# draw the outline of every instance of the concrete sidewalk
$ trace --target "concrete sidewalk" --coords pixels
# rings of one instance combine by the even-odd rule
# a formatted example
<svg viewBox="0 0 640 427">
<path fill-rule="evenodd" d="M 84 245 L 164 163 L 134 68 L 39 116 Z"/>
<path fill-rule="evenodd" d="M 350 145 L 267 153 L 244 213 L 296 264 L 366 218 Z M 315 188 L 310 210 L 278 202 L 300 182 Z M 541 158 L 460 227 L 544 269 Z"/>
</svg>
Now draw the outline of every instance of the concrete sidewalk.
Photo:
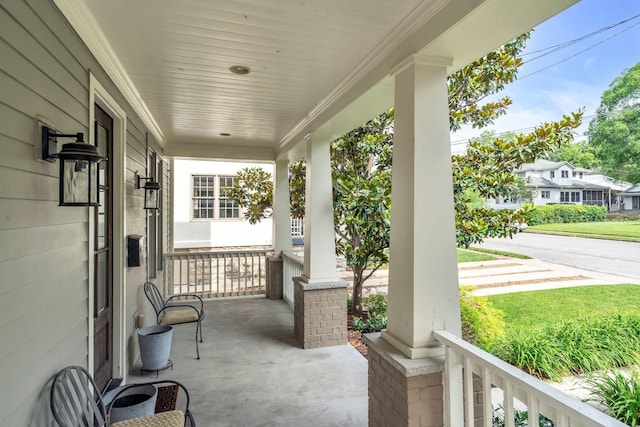
<svg viewBox="0 0 640 427">
<path fill-rule="evenodd" d="M 490 295 L 504 293 L 528 291 L 557 288 L 609 284 L 640 284 L 640 279 L 592 271 L 585 270 L 535 259 L 525 259 L 501 257 L 501 259 L 486 261 L 459 263 L 458 268 L 459 285 L 476 285 L 475 295 Z M 365 292 L 386 292 L 388 284 L 388 271 L 377 271 L 372 277 L 365 282 Z M 352 280 L 351 272 L 346 271 L 340 274 L 343 279 L 348 281 Z"/>
<path fill-rule="evenodd" d="M 499 260 L 463 263 L 459 264 L 459 284 L 464 285 L 476 285 L 475 295 L 486 295 L 567 287 L 627 283 L 640 285 L 640 280 L 632 278 L 585 270 L 534 259 L 505 258 Z"/>
</svg>

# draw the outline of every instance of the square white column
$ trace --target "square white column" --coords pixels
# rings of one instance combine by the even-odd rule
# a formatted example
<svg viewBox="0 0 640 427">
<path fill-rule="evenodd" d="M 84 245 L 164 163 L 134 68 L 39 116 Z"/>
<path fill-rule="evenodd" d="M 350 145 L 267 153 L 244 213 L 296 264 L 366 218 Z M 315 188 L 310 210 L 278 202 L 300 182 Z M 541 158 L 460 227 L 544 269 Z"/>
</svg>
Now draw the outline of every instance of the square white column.
<svg viewBox="0 0 640 427">
<path fill-rule="evenodd" d="M 285 251 L 292 252 L 292 246 L 290 202 L 289 177 L 289 163 L 287 159 L 275 161 L 273 205 L 273 244 L 275 256 Z"/>
<path fill-rule="evenodd" d="M 445 329 L 460 336 L 460 316 L 450 142 L 447 82 L 447 67 L 451 62 L 443 58 L 427 58 L 414 55 L 398 67 L 395 76 L 395 118 L 393 160 L 388 327 L 380 336 L 410 358 L 426 357 L 441 354 L 443 350 L 432 336 L 432 330 Z"/>
<path fill-rule="evenodd" d="M 306 173 L 305 208 L 304 265 L 302 278 L 307 283 L 324 283 L 337 281 L 334 222 L 333 217 L 333 202 L 330 151 L 330 142 L 326 140 L 318 140 L 308 137 L 306 141 Z"/>
</svg>

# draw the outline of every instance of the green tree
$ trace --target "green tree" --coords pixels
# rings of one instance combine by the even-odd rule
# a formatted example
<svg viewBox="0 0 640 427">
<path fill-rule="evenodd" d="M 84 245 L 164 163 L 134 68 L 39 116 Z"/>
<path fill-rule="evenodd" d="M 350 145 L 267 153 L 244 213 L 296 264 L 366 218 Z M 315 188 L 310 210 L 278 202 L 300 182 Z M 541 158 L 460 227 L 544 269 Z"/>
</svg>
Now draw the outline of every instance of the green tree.
<svg viewBox="0 0 640 427">
<path fill-rule="evenodd" d="M 603 92 L 600 105 L 596 112 L 596 117 L 590 122 L 588 134 L 589 142 L 596 150 L 596 156 L 601 161 L 603 172 L 613 178 L 636 183 L 640 181 L 640 62 L 626 70 L 610 84 L 609 88 Z"/>
<path fill-rule="evenodd" d="M 600 163 L 596 156 L 594 147 L 586 142 L 579 142 L 581 143 L 566 144 L 551 152 L 546 156 L 548 160 L 555 161 L 562 161 L 571 163 L 573 166 L 582 168 L 591 169 L 599 167 Z"/>
<path fill-rule="evenodd" d="M 345 257 L 354 274 L 352 311 L 357 317 L 362 312 L 362 285 L 369 276 L 388 261 L 390 226 L 389 207 L 390 203 L 393 115 L 392 111 L 383 114 L 333 142 L 331 148 L 335 230 L 337 252 Z M 502 139 L 487 137 L 470 142 L 467 154 L 452 156 L 457 244 L 465 247 L 489 237 L 503 237 L 518 232 L 515 222 L 526 222 L 529 207 L 513 210 L 496 211 L 484 208 L 477 198 L 508 197 L 522 192 L 522 181 L 515 178 L 511 171 L 572 140 L 572 130 L 579 125 L 582 113 L 578 112 L 564 117 L 559 123 L 544 123 L 527 135 L 512 135 Z M 498 92 L 515 79 L 522 62 L 518 56 L 530 34 L 525 34 L 463 68 L 448 78 L 450 117 L 450 129 L 455 130 L 466 124 L 481 128 L 492 123 L 498 117 L 504 114 L 511 101 L 506 97 L 494 102 L 481 103 L 489 96 Z M 304 194 L 303 165 L 295 164 L 290 177 L 292 212 L 301 213 Z"/>
</svg>

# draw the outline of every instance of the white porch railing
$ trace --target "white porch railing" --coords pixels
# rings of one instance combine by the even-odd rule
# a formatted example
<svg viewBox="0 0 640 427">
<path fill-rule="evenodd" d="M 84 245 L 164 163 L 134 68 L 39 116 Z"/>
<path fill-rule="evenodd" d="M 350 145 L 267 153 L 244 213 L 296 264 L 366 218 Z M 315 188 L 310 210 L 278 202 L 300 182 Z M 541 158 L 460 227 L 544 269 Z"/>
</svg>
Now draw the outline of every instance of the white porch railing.
<svg viewBox="0 0 640 427">
<path fill-rule="evenodd" d="M 591 406 L 571 397 L 556 389 L 446 331 L 434 331 L 435 338 L 446 347 L 446 356 L 444 380 L 445 390 L 445 418 L 448 419 L 447 426 L 474 426 L 474 418 L 483 417 L 483 427 L 492 427 L 492 387 L 502 388 L 505 427 L 515 427 L 514 414 L 516 404 L 520 402 L 526 406 L 529 426 L 538 426 L 540 413 L 552 420 L 556 427 L 624 427 L 625 425 Z M 480 380 L 482 399 L 474 399 L 474 374 Z M 478 401 L 482 402 L 482 414 L 474 414 L 474 406 Z"/>
<path fill-rule="evenodd" d="M 304 262 L 302 259 L 287 251 L 283 251 L 282 255 L 283 261 L 283 299 L 288 302 L 293 309 L 294 303 L 294 293 L 293 278 L 296 277 L 301 276 L 303 272 Z"/>
<path fill-rule="evenodd" d="M 266 294 L 266 257 L 272 254 L 273 250 L 250 250 L 246 251 L 187 252 L 169 253 L 165 254 L 165 288 L 166 295 L 173 295 L 194 293 L 206 298 L 262 294 Z"/>
</svg>

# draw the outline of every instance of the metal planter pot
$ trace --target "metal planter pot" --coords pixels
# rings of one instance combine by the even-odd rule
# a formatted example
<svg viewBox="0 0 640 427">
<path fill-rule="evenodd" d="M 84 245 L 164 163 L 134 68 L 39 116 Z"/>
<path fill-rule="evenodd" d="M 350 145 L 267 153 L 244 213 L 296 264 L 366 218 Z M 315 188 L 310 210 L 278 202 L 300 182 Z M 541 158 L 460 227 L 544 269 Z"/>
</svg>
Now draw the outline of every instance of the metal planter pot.
<svg viewBox="0 0 640 427">
<path fill-rule="evenodd" d="M 113 423 L 124 420 L 132 419 L 154 414 L 157 397 L 157 388 L 151 384 L 136 386 L 126 390 L 120 394 L 113 404 L 110 414 L 110 422 Z"/>
<path fill-rule="evenodd" d="M 143 370 L 159 370 L 164 368 L 168 365 L 171 346 L 173 326 L 158 325 L 140 328 L 138 334 Z"/>
</svg>

